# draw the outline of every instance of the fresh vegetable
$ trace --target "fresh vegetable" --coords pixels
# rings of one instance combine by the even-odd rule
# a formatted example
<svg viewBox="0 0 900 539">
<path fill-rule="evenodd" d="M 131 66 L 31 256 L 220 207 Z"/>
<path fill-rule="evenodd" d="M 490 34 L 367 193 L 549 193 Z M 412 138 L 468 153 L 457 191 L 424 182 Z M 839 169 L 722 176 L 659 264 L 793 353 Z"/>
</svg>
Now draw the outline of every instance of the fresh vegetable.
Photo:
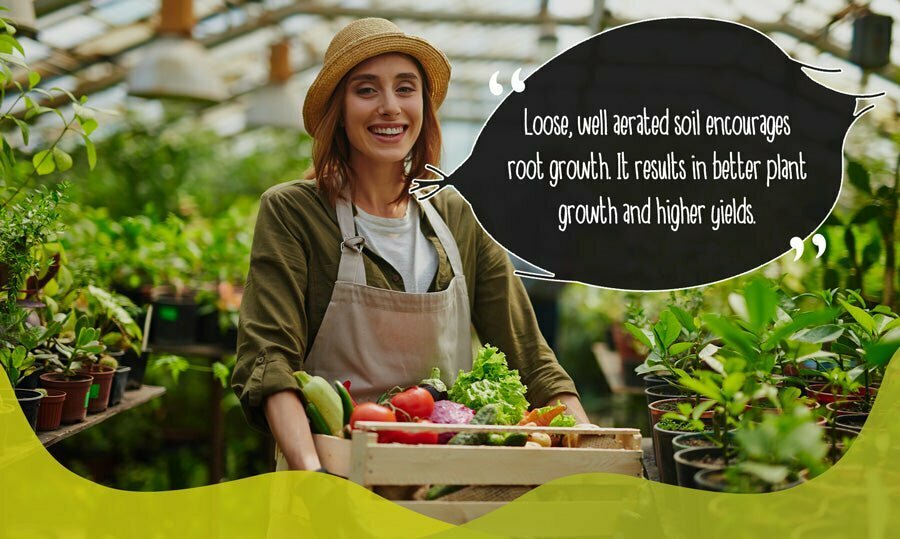
<svg viewBox="0 0 900 539">
<path fill-rule="evenodd" d="M 386 435 L 383 440 L 379 435 L 379 442 L 384 443 L 388 443 L 393 442 L 412 445 L 423 444 L 438 444 L 438 432 L 410 432 L 398 430 L 396 431 L 386 431 Z M 419 420 L 415 423 L 426 424 L 432 424 L 429 420 Z"/>
<path fill-rule="evenodd" d="M 529 434 L 526 441 L 538 443 L 541 447 L 551 447 L 552 444 L 550 436 L 548 434 L 541 432 L 536 432 Z"/>
<path fill-rule="evenodd" d="M 314 403 L 310 402 L 306 405 L 305 410 L 311 429 L 314 434 L 332 434 L 330 431 L 327 423 L 319 411 L 317 406 Z"/>
<path fill-rule="evenodd" d="M 448 398 L 448 391 L 446 386 L 440 377 L 440 369 L 436 367 L 433 367 L 430 373 L 429 378 L 422 380 L 418 385 L 429 392 L 432 396 L 435 402 L 439 402 Z"/>
<path fill-rule="evenodd" d="M 449 393 L 450 400 L 463 404 L 470 408 L 479 410 L 486 405 L 495 403 L 498 407 L 498 415 L 495 424 L 517 424 L 530 405 L 525 397 L 527 387 L 522 384 L 517 370 L 509 370 L 505 355 L 495 347 L 486 344 L 479 351 L 473 362 L 472 370 L 468 372 L 461 371 Z"/>
<path fill-rule="evenodd" d="M 558 403 L 557 405 L 553 406 L 554 405 L 534 409 L 527 413 L 523 419 L 518 423 L 522 425 L 533 422 L 537 426 L 550 426 L 551 422 L 557 417 L 563 414 L 567 407 L 565 404 Z"/>
<path fill-rule="evenodd" d="M 396 394 L 390 399 L 390 403 L 400 412 L 399 417 L 406 420 L 411 421 L 417 418 L 428 418 L 432 414 L 435 403 L 433 398 L 427 390 L 417 386 L 413 386 L 400 393 Z"/>
<path fill-rule="evenodd" d="M 489 425 L 498 424 L 497 419 L 499 416 L 499 406 L 495 404 L 489 404 L 478 410 L 478 411 L 469 423 L 473 425 Z M 488 433 L 480 432 L 463 432 L 457 434 L 450 439 L 447 445 L 483 445 L 487 443 L 488 437 Z"/>
<path fill-rule="evenodd" d="M 313 404 L 323 419 L 327 427 L 326 434 L 339 434 L 343 426 L 343 407 L 341 399 L 334 389 L 323 377 L 313 376 L 303 371 L 297 371 L 293 374 L 298 383 L 306 403 Z"/>
<path fill-rule="evenodd" d="M 390 422 L 396 422 L 396 416 L 394 412 L 388 408 L 374 403 L 362 403 L 356 407 L 350 417 L 349 424 L 351 428 L 355 428 L 356 422 L 361 421 Z"/>
<path fill-rule="evenodd" d="M 524 433 L 489 433 L 487 441 L 487 445 L 498 446 L 505 446 L 520 447 L 525 445 L 528 440 L 528 436 Z"/>
<path fill-rule="evenodd" d="M 344 425 L 349 424 L 352 413 L 355 407 L 355 404 L 347 388 L 339 381 L 334 381 L 334 387 L 341 400 L 343 416 L 342 415 Z"/>
<path fill-rule="evenodd" d="M 578 423 L 574 416 L 564 413 L 557 416 L 550 422 L 549 426 L 554 427 L 573 427 Z"/>
<path fill-rule="evenodd" d="M 396 422 L 396 416 L 393 410 L 375 403 L 363 403 L 356 406 L 351 416 L 349 422 L 350 429 L 353 429 L 358 421 L 392 422 Z M 379 431 L 377 434 L 379 443 L 386 443 L 390 442 L 396 431 Z"/>
<path fill-rule="evenodd" d="M 425 494 L 425 500 L 431 501 L 441 497 L 458 491 L 465 487 L 465 485 L 432 485 Z"/>
<path fill-rule="evenodd" d="M 456 403 L 449 400 L 442 400 L 435 402 L 434 409 L 429 419 L 431 422 L 439 424 L 468 424 L 475 415 L 474 411 L 462 404 Z M 438 443 L 445 444 L 456 434 L 446 432 L 439 434 Z"/>
</svg>

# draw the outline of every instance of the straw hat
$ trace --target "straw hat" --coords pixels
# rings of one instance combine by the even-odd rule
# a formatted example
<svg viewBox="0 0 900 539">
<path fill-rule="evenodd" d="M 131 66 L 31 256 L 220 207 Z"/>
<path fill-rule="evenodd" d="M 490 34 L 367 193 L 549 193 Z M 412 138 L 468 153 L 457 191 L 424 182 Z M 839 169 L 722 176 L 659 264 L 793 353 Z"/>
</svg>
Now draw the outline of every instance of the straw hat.
<svg viewBox="0 0 900 539">
<path fill-rule="evenodd" d="M 436 110 L 440 106 L 446 95 L 451 70 L 448 59 L 444 54 L 422 38 L 405 34 L 392 22 L 379 18 L 365 18 L 350 23 L 334 36 L 324 56 L 324 65 L 309 89 L 303 107 L 303 117 L 306 130 L 314 136 L 324 113 L 328 100 L 343 77 L 360 62 L 378 55 L 391 52 L 405 53 L 417 59 L 422 66 L 429 83 L 431 100 Z"/>
</svg>

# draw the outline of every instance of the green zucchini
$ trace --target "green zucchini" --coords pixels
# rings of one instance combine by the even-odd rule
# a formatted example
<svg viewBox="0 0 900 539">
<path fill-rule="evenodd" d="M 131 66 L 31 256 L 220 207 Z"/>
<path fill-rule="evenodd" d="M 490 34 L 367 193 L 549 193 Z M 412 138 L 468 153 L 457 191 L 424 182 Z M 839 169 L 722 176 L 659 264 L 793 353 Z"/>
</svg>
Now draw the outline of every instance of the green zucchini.
<svg viewBox="0 0 900 539">
<path fill-rule="evenodd" d="M 352 398 L 346 387 L 337 379 L 334 383 L 335 389 L 341 400 L 343 411 L 343 424 L 345 425 L 349 424 L 351 415 L 354 409 L 354 406 Z"/>
<path fill-rule="evenodd" d="M 332 434 L 325 420 L 321 414 L 317 406 L 310 401 L 307 405 L 305 410 L 313 433 L 316 434 Z"/>
</svg>

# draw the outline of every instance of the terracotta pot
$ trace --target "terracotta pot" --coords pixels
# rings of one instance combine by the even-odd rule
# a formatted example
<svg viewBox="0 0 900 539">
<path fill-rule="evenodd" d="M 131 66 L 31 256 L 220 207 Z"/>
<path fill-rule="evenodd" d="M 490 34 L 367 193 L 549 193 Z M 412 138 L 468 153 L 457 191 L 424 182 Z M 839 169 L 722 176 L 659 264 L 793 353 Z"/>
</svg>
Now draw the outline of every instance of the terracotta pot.
<svg viewBox="0 0 900 539">
<path fill-rule="evenodd" d="M 853 393 L 847 395 L 843 395 L 839 393 L 833 393 L 827 384 L 812 384 L 806 388 L 807 395 L 823 405 L 840 400 L 860 400 L 864 399 L 866 390 L 864 387 Z M 877 393 L 877 388 L 873 387 L 869 387 L 870 398 L 874 397 Z"/>
<path fill-rule="evenodd" d="M 61 422 L 66 392 L 58 389 L 46 389 L 47 394 L 42 400 L 37 420 L 37 430 L 52 430 L 58 428 Z"/>
<path fill-rule="evenodd" d="M 87 411 L 89 392 L 94 379 L 91 375 L 79 374 L 68 377 L 60 373 L 44 373 L 40 378 L 42 387 L 46 389 L 57 389 L 65 392 L 67 396 L 64 402 L 61 423 L 73 423 L 84 421 Z"/>
<path fill-rule="evenodd" d="M 108 406 L 109 398 L 112 382 L 116 372 L 115 368 L 104 365 L 93 365 L 89 371 L 83 370 L 78 372 L 94 377 L 90 388 L 87 413 L 96 413 L 104 411 Z"/>
</svg>

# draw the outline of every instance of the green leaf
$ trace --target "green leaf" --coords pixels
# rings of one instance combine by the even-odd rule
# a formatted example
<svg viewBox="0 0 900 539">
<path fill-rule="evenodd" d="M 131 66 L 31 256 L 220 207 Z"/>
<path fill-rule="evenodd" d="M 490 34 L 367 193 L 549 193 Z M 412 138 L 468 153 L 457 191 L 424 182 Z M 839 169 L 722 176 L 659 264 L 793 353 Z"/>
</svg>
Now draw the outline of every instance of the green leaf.
<svg viewBox="0 0 900 539">
<path fill-rule="evenodd" d="M 767 325 L 775 316 L 777 305 L 777 295 L 768 282 L 762 279 L 755 279 L 745 287 L 744 293 L 750 324 L 757 332 Z"/>
<path fill-rule="evenodd" d="M 801 330 L 790 337 L 790 340 L 809 343 L 817 343 L 830 342 L 838 339 L 844 333 L 844 327 L 833 324 L 827 324 L 820 326 Z"/>
<path fill-rule="evenodd" d="M 22 135 L 23 141 L 26 146 L 29 142 L 30 129 L 29 125 L 23 121 L 18 119 L 14 117 L 10 117 L 19 128 Z"/>
<path fill-rule="evenodd" d="M 35 71 L 30 71 L 28 75 L 29 85 L 29 89 L 33 88 L 40 82 L 41 78 L 40 74 Z"/>
<path fill-rule="evenodd" d="M 870 204 L 863 207 L 855 214 L 851 220 L 851 223 L 857 225 L 863 224 L 878 218 L 883 212 L 882 208 L 876 204 Z"/>
<path fill-rule="evenodd" d="M 865 360 L 867 364 L 880 367 L 885 365 L 897 354 L 900 347 L 900 342 L 896 341 L 892 342 L 871 344 L 865 347 Z"/>
<path fill-rule="evenodd" d="M 851 305 L 843 300 L 839 300 L 841 304 L 854 319 L 858 323 L 869 333 L 874 333 L 876 326 L 873 318 L 864 310 L 858 307 Z"/>
<path fill-rule="evenodd" d="M 54 160 L 59 171 L 62 172 L 69 170 L 72 167 L 73 163 L 71 156 L 57 146 L 54 146 L 52 150 Z"/>
<path fill-rule="evenodd" d="M 690 332 L 696 331 L 696 327 L 694 323 L 691 315 L 679 307 L 675 305 L 671 305 L 669 308 L 677 318 L 680 324 Z"/>
<path fill-rule="evenodd" d="M 864 247 L 862 254 L 862 266 L 863 271 L 873 266 L 879 261 L 881 254 L 881 242 L 878 238 L 874 238 L 873 241 Z"/>
<path fill-rule="evenodd" d="M 212 373 L 215 378 L 220 381 L 223 388 L 227 388 L 230 376 L 230 371 L 227 366 L 220 362 L 217 361 L 212 364 Z"/>
<path fill-rule="evenodd" d="M 636 339 L 643 344 L 648 348 L 654 348 L 649 338 L 643 331 L 643 330 L 630 323 L 626 322 L 624 325 L 625 329 Z"/>
<path fill-rule="evenodd" d="M 822 324 L 833 321 L 838 311 L 836 310 L 824 310 L 820 311 L 813 311 L 801 313 L 796 316 L 793 321 L 783 326 L 777 327 L 767 339 L 762 343 L 762 349 L 766 351 L 773 349 L 782 340 L 804 328 Z"/>
<path fill-rule="evenodd" d="M 718 335 L 741 354 L 747 356 L 755 354 L 754 343 L 750 335 L 725 318 L 719 315 L 705 315 L 703 318 L 704 322 L 714 334 Z"/>
<path fill-rule="evenodd" d="M 668 350 L 670 356 L 676 356 L 690 349 L 694 344 L 690 342 L 678 342 L 671 345 Z"/>
<path fill-rule="evenodd" d="M 850 183 L 856 188 L 864 193 L 871 194 L 870 179 L 869 172 L 857 161 L 851 161 L 853 160 L 847 162 L 847 176 Z"/>
<path fill-rule="evenodd" d="M 56 165 L 49 150 L 43 150 L 33 155 L 32 162 L 38 175 L 46 175 L 56 171 Z"/>
<path fill-rule="evenodd" d="M 660 335 L 663 341 L 662 344 L 666 349 L 677 339 L 681 331 L 681 325 L 675 315 L 671 311 L 667 310 L 660 313 L 660 320 L 657 326 L 662 325 L 662 331 Z"/>
<path fill-rule="evenodd" d="M 15 38 L 10 35 L 4 34 L 0 34 L 0 53 L 8 54 L 12 54 L 14 50 L 18 50 L 24 56 L 24 50 L 19 42 Z"/>
<path fill-rule="evenodd" d="M 83 136 L 88 161 L 89 169 L 94 170 L 96 163 L 97 156 L 96 149 L 94 144 L 87 136 Z"/>
<path fill-rule="evenodd" d="M 96 120 L 88 118 L 80 122 L 83 131 L 85 135 L 89 135 L 97 128 L 98 124 Z"/>
</svg>

